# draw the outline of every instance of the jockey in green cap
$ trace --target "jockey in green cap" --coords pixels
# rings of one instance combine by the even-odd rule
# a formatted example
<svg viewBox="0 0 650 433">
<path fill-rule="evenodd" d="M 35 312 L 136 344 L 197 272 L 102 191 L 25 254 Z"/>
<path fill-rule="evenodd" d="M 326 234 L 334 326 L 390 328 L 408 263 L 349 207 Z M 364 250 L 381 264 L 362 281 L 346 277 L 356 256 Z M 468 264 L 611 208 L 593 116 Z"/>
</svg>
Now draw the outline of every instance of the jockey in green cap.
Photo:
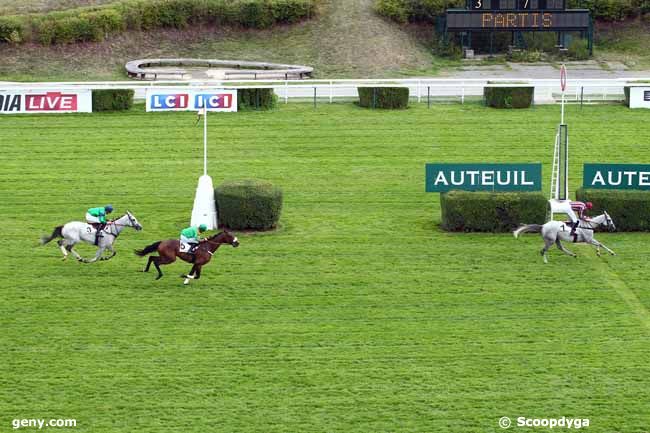
<svg viewBox="0 0 650 433">
<path fill-rule="evenodd" d="M 105 226 L 107 222 L 106 215 L 112 213 L 113 209 L 112 205 L 107 205 L 103 207 L 97 207 L 88 209 L 85 217 L 88 224 L 92 225 L 96 230 L 95 246 L 97 245 L 100 237 L 102 237 L 101 232 Z"/>
<path fill-rule="evenodd" d="M 181 231 L 180 236 L 180 242 L 190 245 L 188 253 L 193 254 L 201 239 L 200 240 L 199 234 L 207 231 L 207 227 L 205 224 L 201 224 L 197 227 L 191 226 L 186 228 Z"/>
</svg>

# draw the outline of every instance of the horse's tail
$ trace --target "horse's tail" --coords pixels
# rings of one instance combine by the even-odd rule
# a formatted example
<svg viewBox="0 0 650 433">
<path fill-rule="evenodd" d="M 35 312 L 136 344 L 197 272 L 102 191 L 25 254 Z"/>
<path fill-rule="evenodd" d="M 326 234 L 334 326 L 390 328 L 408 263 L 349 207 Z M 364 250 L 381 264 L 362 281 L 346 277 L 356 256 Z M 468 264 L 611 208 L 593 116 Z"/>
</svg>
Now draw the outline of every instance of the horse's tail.
<svg viewBox="0 0 650 433">
<path fill-rule="evenodd" d="M 46 244 L 52 240 L 58 237 L 63 237 L 62 232 L 63 225 L 55 227 L 51 235 L 49 236 L 42 236 L 40 240 L 41 245 L 45 245 Z"/>
<path fill-rule="evenodd" d="M 514 237 L 517 238 L 520 234 L 525 233 L 539 233 L 542 231 L 543 225 L 535 224 L 532 224 L 528 225 L 523 225 L 521 226 L 513 232 Z"/>
<path fill-rule="evenodd" d="M 163 241 L 159 241 L 145 247 L 144 249 L 139 250 L 135 250 L 135 254 L 139 256 L 144 256 L 153 252 L 157 250 L 159 245 Z"/>
</svg>

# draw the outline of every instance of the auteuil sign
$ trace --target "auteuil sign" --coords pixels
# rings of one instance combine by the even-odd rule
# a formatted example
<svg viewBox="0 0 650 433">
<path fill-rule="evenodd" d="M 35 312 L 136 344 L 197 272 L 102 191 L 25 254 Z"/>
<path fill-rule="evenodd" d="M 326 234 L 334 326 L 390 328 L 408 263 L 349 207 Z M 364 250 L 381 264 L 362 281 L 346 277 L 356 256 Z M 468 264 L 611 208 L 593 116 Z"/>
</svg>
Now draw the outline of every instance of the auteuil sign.
<svg viewBox="0 0 650 433">
<path fill-rule="evenodd" d="M 612 189 L 635 190 L 650 190 L 650 164 L 584 164 L 583 187 L 589 189 Z"/>
<path fill-rule="evenodd" d="M 453 190 L 478 191 L 541 191 L 542 167 L 541 163 L 531 164 L 441 164 L 434 163 L 426 165 L 426 192 L 445 192 Z"/>
</svg>

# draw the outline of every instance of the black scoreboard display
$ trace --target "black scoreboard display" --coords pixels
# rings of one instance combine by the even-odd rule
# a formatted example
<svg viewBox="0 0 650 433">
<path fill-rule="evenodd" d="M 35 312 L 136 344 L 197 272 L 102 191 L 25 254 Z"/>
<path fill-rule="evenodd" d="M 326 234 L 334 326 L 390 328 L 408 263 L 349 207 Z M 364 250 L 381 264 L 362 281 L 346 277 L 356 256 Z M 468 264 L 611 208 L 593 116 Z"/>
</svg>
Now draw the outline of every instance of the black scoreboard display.
<svg viewBox="0 0 650 433">
<path fill-rule="evenodd" d="M 446 16 L 446 26 L 448 31 L 554 31 L 558 32 L 577 31 L 585 31 L 590 28 L 591 19 L 589 11 L 584 9 L 566 9 L 566 0 L 467 0 L 465 9 L 448 9 Z"/>
</svg>

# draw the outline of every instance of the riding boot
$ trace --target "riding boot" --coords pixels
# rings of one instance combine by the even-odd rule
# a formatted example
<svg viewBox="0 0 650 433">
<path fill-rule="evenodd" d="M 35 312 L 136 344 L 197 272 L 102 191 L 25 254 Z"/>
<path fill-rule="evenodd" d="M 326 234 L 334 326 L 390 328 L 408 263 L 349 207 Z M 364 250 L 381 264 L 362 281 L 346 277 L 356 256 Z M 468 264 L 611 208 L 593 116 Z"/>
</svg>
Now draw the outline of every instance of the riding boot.
<svg viewBox="0 0 650 433">
<path fill-rule="evenodd" d="M 98 246 L 99 240 L 99 239 L 103 237 L 102 232 L 102 231 L 105 226 L 105 224 L 103 223 L 98 223 L 96 227 L 95 245 Z"/>
<path fill-rule="evenodd" d="M 579 220 L 572 224 L 572 229 L 570 233 L 570 236 L 573 237 L 573 242 L 577 244 L 577 240 L 578 236 L 576 231 L 579 225 L 580 221 Z"/>
</svg>

